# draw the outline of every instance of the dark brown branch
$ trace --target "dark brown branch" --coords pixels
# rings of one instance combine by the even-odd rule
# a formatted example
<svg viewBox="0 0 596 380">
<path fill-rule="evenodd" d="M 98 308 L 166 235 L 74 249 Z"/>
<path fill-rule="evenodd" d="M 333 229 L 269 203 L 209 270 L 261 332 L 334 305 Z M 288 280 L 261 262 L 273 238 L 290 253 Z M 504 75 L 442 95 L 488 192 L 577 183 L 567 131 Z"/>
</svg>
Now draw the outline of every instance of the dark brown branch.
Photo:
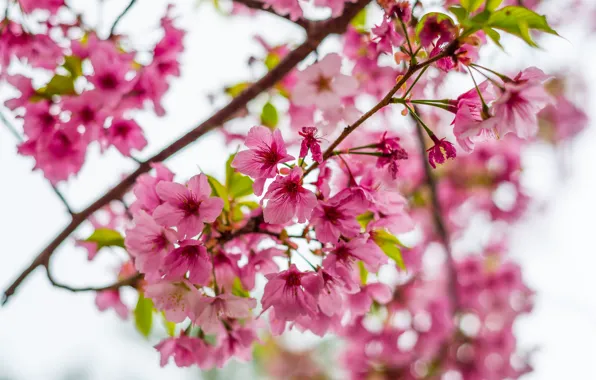
<svg viewBox="0 0 596 380">
<path fill-rule="evenodd" d="M 49 264 L 45 266 L 47 276 L 51 284 L 55 287 L 67 290 L 71 292 L 86 292 L 93 291 L 97 292 L 102 291 L 119 289 L 120 287 L 129 286 L 135 286 L 143 279 L 143 275 L 139 273 L 130 277 L 121 280 L 106 286 L 98 287 L 83 287 L 79 288 L 66 285 L 60 283 L 55 280 L 49 268 Z"/>
<path fill-rule="evenodd" d="M 134 183 L 137 178 L 151 169 L 150 163 L 164 161 L 210 131 L 219 127 L 244 108 L 252 100 L 258 95 L 272 87 L 295 67 L 300 62 L 316 49 L 325 38 L 331 34 L 344 32 L 352 18 L 372 0 L 359 0 L 355 3 L 347 4 L 343 14 L 335 18 L 314 23 L 308 35 L 307 40 L 287 55 L 281 62 L 258 81 L 249 87 L 205 121 L 146 161 L 140 164 L 138 168 L 105 194 L 83 210 L 73 215 L 71 221 L 41 252 L 4 292 L 3 304 L 5 304 L 24 280 L 40 265 L 46 265 L 54 252 L 87 218 L 110 202 L 121 198 Z"/>
<path fill-rule="evenodd" d="M 260 1 L 256 0 L 232 0 L 237 3 L 242 4 L 248 8 L 255 10 L 258 10 L 270 13 L 279 17 L 284 18 L 300 26 L 308 31 L 314 23 L 306 19 L 300 18 L 296 20 L 292 20 L 289 15 L 283 15 L 276 12 L 271 7 L 267 7 L 267 5 Z"/>
</svg>

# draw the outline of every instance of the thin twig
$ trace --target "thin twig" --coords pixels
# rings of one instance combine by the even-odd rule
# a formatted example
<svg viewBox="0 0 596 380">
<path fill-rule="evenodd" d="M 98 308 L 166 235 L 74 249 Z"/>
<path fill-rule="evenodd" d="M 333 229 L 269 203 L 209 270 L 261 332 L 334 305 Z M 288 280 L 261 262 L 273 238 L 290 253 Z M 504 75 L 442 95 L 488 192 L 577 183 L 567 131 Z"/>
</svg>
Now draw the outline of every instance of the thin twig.
<svg viewBox="0 0 596 380">
<path fill-rule="evenodd" d="M 314 23 L 305 42 L 286 55 L 282 61 L 259 80 L 245 90 L 208 119 L 143 163 L 132 173 L 86 208 L 73 215 L 71 221 L 37 256 L 20 274 L 4 293 L 3 305 L 5 304 L 24 280 L 38 267 L 47 263 L 54 252 L 89 216 L 110 202 L 121 198 L 134 183 L 139 176 L 151 170 L 151 163 L 164 161 L 212 130 L 216 129 L 246 107 L 247 103 L 253 100 L 256 96 L 272 87 L 287 74 L 300 62 L 316 49 L 328 35 L 344 33 L 351 20 L 372 0 L 358 0 L 357 2 L 347 4 L 342 15 L 335 18 Z"/>
<path fill-rule="evenodd" d="M 23 138 L 18 131 L 11 122 L 7 119 L 5 115 L 0 111 L 0 120 L 11 133 L 19 142 L 24 142 Z M 63 194 L 59 191 L 55 185 L 51 185 L 52 190 L 58 197 L 61 201 L 71 216 L 75 213 L 71 207 Z"/>
<path fill-rule="evenodd" d="M 450 243 L 449 233 L 444 221 L 441 206 L 439 200 L 439 196 L 436 181 L 433 175 L 432 170 L 426 159 L 426 150 L 423 127 L 417 118 L 412 116 L 417 125 L 416 129 L 417 137 L 419 141 L 420 153 L 423 156 L 421 161 L 424 168 L 425 176 L 425 180 L 430 192 L 432 213 L 435 227 L 441 241 L 445 248 L 447 259 L 448 283 L 448 291 L 454 314 L 459 308 L 459 304 L 457 292 L 457 276 L 455 266 L 455 261 L 452 254 Z M 415 113 L 418 110 L 414 109 Z"/>
<path fill-rule="evenodd" d="M 49 265 L 44 265 L 46 271 L 47 277 L 52 285 L 52 286 L 63 289 L 73 292 L 88 292 L 93 291 L 97 292 L 102 291 L 119 289 L 120 287 L 129 286 L 135 286 L 143 279 L 143 275 L 139 273 L 111 284 L 105 286 L 97 287 L 74 287 L 60 283 L 56 281 L 51 273 Z"/>
<path fill-rule="evenodd" d="M 132 7 L 133 7 L 137 0 L 131 0 L 129 4 L 127 6 L 118 16 L 111 27 L 109 37 L 110 37 L 114 36 L 115 32 L 115 30 L 117 26 L 125 15 L 129 12 Z"/>
</svg>

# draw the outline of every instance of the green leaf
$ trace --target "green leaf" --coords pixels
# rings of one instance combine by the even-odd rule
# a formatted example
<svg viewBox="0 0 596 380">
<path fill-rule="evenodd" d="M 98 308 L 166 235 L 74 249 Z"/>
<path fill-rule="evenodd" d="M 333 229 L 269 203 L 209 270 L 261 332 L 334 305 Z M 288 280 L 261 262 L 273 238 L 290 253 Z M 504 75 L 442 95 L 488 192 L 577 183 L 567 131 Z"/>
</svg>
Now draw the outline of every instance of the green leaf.
<svg viewBox="0 0 596 380">
<path fill-rule="evenodd" d="M 488 28 L 484 28 L 483 30 L 490 39 L 498 46 L 502 49 L 503 49 L 503 47 L 500 42 L 500 35 L 496 30 L 486 27 Z"/>
<path fill-rule="evenodd" d="M 277 66 L 281 60 L 281 56 L 278 54 L 274 52 L 269 52 L 265 58 L 264 63 L 268 70 L 270 70 Z"/>
<path fill-rule="evenodd" d="M 70 73 L 71 77 L 75 79 L 82 75 L 83 74 L 82 67 L 82 61 L 80 57 L 70 55 L 72 56 L 66 56 L 64 57 L 65 61 L 63 65 L 64 68 Z"/>
<path fill-rule="evenodd" d="M 232 154 L 228 159 L 226 163 L 226 187 L 227 187 L 229 196 L 233 199 L 239 198 L 253 194 L 253 180 L 248 177 L 243 175 L 232 168 L 231 164 L 236 154 Z"/>
<path fill-rule="evenodd" d="M 357 216 L 356 218 L 360 225 L 364 228 L 366 228 L 370 222 L 374 219 L 374 215 L 372 212 L 368 211 L 364 213 Z"/>
<path fill-rule="evenodd" d="M 486 26 L 497 29 L 499 29 L 523 39 L 528 45 L 536 47 L 538 46 L 531 37 L 530 30 L 536 30 L 555 35 L 559 34 L 549 26 L 545 16 L 540 15 L 526 8 L 517 6 L 507 6 L 493 13 L 488 20 Z"/>
<path fill-rule="evenodd" d="M 475 11 L 482 5 L 483 1 L 484 0 L 460 0 L 460 3 L 464 9 L 471 13 Z"/>
<path fill-rule="evenodd" d="M 399 268 L 406 270 L 405 264 L 402 257 L 400 248 L 402 245 L 398 238 L 385 230 L 375 230 L 373 236 L 373 240 L 389 258 L 395 261 Z"/>
<path fill-rule="evenodd" d="M 135 325 L 137 329 L 143 336 L 148 337 L 151 331 L 153 320 L 153 304 L 152 300 L 144 297 L 142 293 L 139 293 L 138 301 L 134 311 L 134 317 Z"/>
<path fill-rule="evenodd" d="M 420 33 L 424 27 L 425 23 L 427 22 L 429 18 L 435 18 L 436 16 L 436 22 L 441 22 L 444 20 L 448 20 L 452 22 L 454 22 L 453 21 L 450 16 L 444 13 L 438 12 L 432 12 L 425 14 L 420 20 L 416 27 L 416 35 L 418 39 Z"/>
<path fill-rule="evenodd" d="M 366 8 L 363 8 L 351 21 L 350 23 L 356 30 L 361 31 L 365 30 L 367 17 L 367 13 Z"/>
<path fill-rule="evenodd" d="M 275 106 L 268 101 L 263 107 L 260 118 L 261 120 L 261 124 L 271 129 L 275 129 L 278 123 L 278 114 L 277 110 Z"/>
<path fill-rule="evenodd" d="M 369 272 L 368 271 L 365 267 L 362 261 L 358 261 L 359 273 L 361 284 L 364 285 L 367 283 L 367 280 Z"/>
<path fill-rule="evenodd" d="M 463 7 L 459 6 L 453 6 L 449 8 L 449 11 L 455 15 L 457 19 L 457 20 L 460 24 L 464 24 L 468 18 L 468 12 Z"/>
<path fill-rule="evenodd" d="M 36 95 L 37 95 L 43 98 L 49 99 L 53 96 L 58 95 L 76 95 L 76 92 L 74 88 L 74 78 L 65 75 L 55 74 L 45 86 L 41 88 L 36 91 Z"/>
<path fill-rule="evenodd" d="M 254 210 L 260 207 L 259 203 L 252 201 L 243 201 L 245 202 L 240 202 L 239 205 L 248 207 L 249 209 Z"/>
<path fill-rule="evenodd" d="M 504 0 L 486 0 L 486 2 L 485 9 L 491 12 L 497 9 L 502 2 Z"/>
<path fill-rule="evenodd" d="M 117 231 L 111 229 L 105 228 L 98 228 L 84 241 L 89 242 L 93 242 L 97 244 L 97 248 L 98 250 L 104 247 L 115 246 L 124 248 L 124 239 L 122 235 Z"/>
<path fill-rule="evenodd" d="M 172 337 L 175 335 L 176 325 L 177 324 L 168 320 L 167 319 L 164 312 L 162 312 L 161 315 L 162 315 L 162 319 L 164 326 L 165 329 L 168 335 Z"/>
<path fill-rule="evenodd" d="M 230 206 L 228 192 L 225 186 L 224 186 L 216 179 L 213 176 L 207 175 L 208 181 L 212 189 L 213 193 L 224 201 L 224 208 L 225 212 L 230 210 Z"/>
<path fill-rule="evenodd" d="M 233 282 L 232 289 L 232 293 L 233 295 L 245 298 L 249 298 L 250 296 L 249 291 L 245 290 L 239 278 L 235 277 Z"/>
<path fill-rule="evenodd" d="M 251 82 L 241 82 L 229 87 L 227 87 L 223 90 L 232 97 L 236 97 L 252 84 Z"/>
</svg>

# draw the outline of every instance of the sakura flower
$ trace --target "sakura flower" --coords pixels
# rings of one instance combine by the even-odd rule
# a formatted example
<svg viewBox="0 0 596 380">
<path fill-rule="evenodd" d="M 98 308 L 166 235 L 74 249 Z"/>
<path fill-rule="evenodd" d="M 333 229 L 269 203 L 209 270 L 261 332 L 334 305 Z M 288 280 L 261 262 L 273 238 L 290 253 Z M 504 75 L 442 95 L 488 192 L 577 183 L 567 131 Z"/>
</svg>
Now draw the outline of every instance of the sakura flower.
<svg viewBox="0 0 596 380">
<path fill-rule="evenodd" d="M 133 188 L 133 192 L 136 198 L 135 202 L 131 205 L 130 209 L 133 214 L 141 210 L 145 211 L 150 214 L 153 214 L 155 208 L 164 203 L 157 193 L 156 187 L 158 183 L 162 181 L 171 182 L 175 175 L 166 167 L 160 163 L 152 163 L 151 166 L 155 171 L 155 175 L 149 174 L 143 174 L 139 176 Z"/>
<path fill-rule="evenodd" d="M 8 100 L 4 103 L 7 108 L 13 110 L 22 107 L 26 107 L 29 103 L 29 99 L 35 94 L 35 90 L 32 86 L 32 79 L 19 74 L 15 75 L 8 75 L 5 81 L 16 89 L 22 94 L 17 98 L 12 98 Z"/>
<path fill-rule="evenodd" d="M 252 298 L 245 298 L 226 293 L 211 297 L 201 297 L 197 299 L 193 307 L 194 323 L 207 333 L 212 334 L 218 333 L 223 327 L 220 318 L 243 319 L 250 316 L 250 309 L 256 308 L 256 300 Z"/>
<path fill-rule="evenodd" d="M 376 273 L 382 264 L 386 264 L 388 261 L 387 257 L 374 242 L 361 238 L 356 238 L 348 242 L 340 241 L 332 248 L 325 249 L 328 254 L 323 261 L 323 267 L 330 273 L 336 275 L 354 286 L 357 284 L 355 265 L 358 260 L 361 260 L 367 269 L 371 272 Z"/>
<path fill-rule="evenodd" d="M 279 130 L 272 131 L 265 127 L 261 126 L 254 126 L 250 130 L 246 138 L 245 143 L 249 150 L 238 152 L 232 163 L 232 167 L 236 168 L 238 171 L 255 179 L 254 186 L 254 191 L 257 196 L 262 194 L 266 178 L 273 178 L 277 173 L 277 165 L 295 159 L 287 153 L 285 143 Z"/>
<path fill-rule="evenodd" d="M 193 315 L 193 305 L 200 296 L 196 288 L 191 284 L 185 281 L 176 283 L 167 281 L 162 281 L 145 286 L 145 297 L 150 298 L 158 310 L 164 311 L 167 320 L 177 323 L 183 322 L 188 317 Z"/>
<path fill-rule="evenodd" d="M 201 355 L 204 355 L 204 352 L 207 348 L 204 342 L 200 339 L 181 335 L 182 336 L 168 338 L 162 341 L 155 346 L 155 349 L 159 351 L 161 356 L 160 364 L 162 368 L 167 364 L 170 357 L 174 357 L 174 361 L 178 367 L 187 367 L 197 363 Z"/>
<path fill-rule="evenodd" d="M 355 95 L 358 87 L 358 81 L 354 78 L 340 73 L 341 68 L 342 58 L 337 54 L 333 53 L 326 56 L 320 61 L 312 65 L 297 74 L 297 83 L 292 92 L 291 96 L 292 102 L 299 106 L 306 106 L 315 105 L 322 109 L 335 108 L 340 106 L 342 97 Z"/>
<path fill-rule="evenodd" d="M 107 129 L 107 141 L 118 149 L 124 156 L 130 156 L 133 149 L 139 151 L 143 149 L 147 145 L 147 141 L 144 136 L 141 128 L 134 120 L 120 119 L 112 120 L 111 126 Z"/>
<path fill-rule="evenodd" d="M 248 361 L 252 358 L 253 344 L 258 338 L 254 324 L 255 323 L 246 323 L 242 325 L 238 323 L 230 322 L 231 329 L 227 330 L 220 342 L 218 342 L 218 346 L 214 354 L 215 363 L 220 369 L 227 362 L 229 358 L 233 357 L 242 361 Z"/>
<path fill-rule="evenodd" d="M 94 74 L 88 77 L 89 81 L 94 85 L 96 89 L 104 93 L 109 99 L 110 104 L 116 105 L 122 96 L 131 89 L 133 83 L 126 78 L 127 73 L 130 71 L 131 63 L 129 56 L 119 53 L 112 44 L 100 43 L 94 49 L 90 50 L 89 58 L 94 70 Z"/>
<path fill-rule="evenodd" d="M 265 222 L 271 224 L 282 224 L 290 221 L 295 215 L 300 223 L 304 223 L 310 216 L 317 203 L 316 195 L 302 186 L 302 168 L 295 166 L 287 176 L 278 175 L 274 181 L 269 187 L 263 198 L 267 203 L 263 210 L 263 214 Z"/>
<path fill-rule="evenodd" d="M 70 119 L 68 122 L 68 126 L 76 129 L 80 126 L 84 126 L 84 134 L 89 141 L 96 140 L 102 137 L 104 122 L 108 114 L 103 108 L 104 104 L 103 98 L 101 93 L 97 91 L 87 91 L 77 96 L 63 97 L 62 102 L 62 109 L 70 113 Z"/>
<path fill-rule="evenodd" d="M 26 105 L 26 111 L 24 117 L 23 129 L 26 135 L 31 139 L 37 139 L 43 136 L 50 136 L 58 123 L 58 117 L 50 108 L 50 103 L 45 101 L 41 101 L 36 103 L 30 103 Z"/>
<path fill-rule="evenodd" d="M 300 316 L 312 316 L 317 314 L 317 299 L 322 287 L 321 279 L 315 272 L 300 272 L 293 263 L 288 270 L 266 276 L 269 281 L 265 287 L 262 300 L 263 312 L 272 307 L 275 313 L 273 319 L 281 324 L 295 319 Z"/>
<path fill-rule="evenodd" d="M 118 289 L 114 289 L 112 290 L 107 290 L 101 291 L 96 293 L 96 297 L 95 301 L 96 305 L 100 311 L 104 311 L 112 307 L 120 317 L 122 319 L 127 319 L 129 314 L 128 307 L 121 301 L 120 294 Z"/>
<path fill-rule="evenodd" d="M 303 139 L 301 143 L 301 147 L 299 157 L 302 158 L 306 157 L 309 150 L 310 150 L 313 160 L 322 164 L 323 160 L 323 156 L 321 151 L 320 142 L 320 138 L 317 137 L 318 128 L 312 127 L 303 127 L 299 134 Z"/>
<path fill-rule="evenodd" d="M 455 103 L 456 108 L 455 113 L 455 117 L 452 123 L 455 126 L 453 131 L 457 141 L 464 151 L 471 152 L 474 148 L 475 142 L 483 141 L 494 136 L 495 132 L 494 128 L 495 120 L 492 116 L 486 104 L 494 99 L 494 92 L 488 81 L 484 81 L 477 88 L 473 88 L 465 93 L 459 96 Z"/>
<path fill-rule="evenodd" d="M 438 38 L 437 46 L 442 43 L 451 41 L 453 38 L 455 30 L 452 20 L 448 17 L 443 17 L 435 15 L 429 15 L 426 19 L 422 28 L 419 33 L 420 43 L 425 47 L 429 46 Z"/>
<path fill-rule="evenodd" d="M 349 238 L 355 237 L 361 232 L 361 227 L 356 218 L 356 216 L 366 211 L 366 204 L 360 201 L 360 199 L 353 197 L 349 191 L 343 191 L 326 202 L 319 202 L 317 206 L 313 211 L 310 222 L 315 226 L 316 235 L 318 240 L 324 243 L 336 243 L 342 235 Z"/>
<path fill-rule="evenodd" d="M 265 275 L 279 271 L 279 265 L 272 259 L 277 256 L 280 257 L 286 256 L 283 250 L 276 248 L 268 248 L 259 250 L 250 249 L 248 255 L 248 261 L 240 270 L 240 280 L 245 289 L 252 290 L 255 285 L 255 277 L 257 273 L 261 273 Z"/>
<path fill-rule="evenodd" d="M 379 147 L 383 155 L 378 158 L 376 166 L 380 168 L 387 166 L 389 167 L 389 172 L 394 180 L 397 178 L 398 168 L 398 161 L 407 159 L 408 155 L 406 151 L 402 148 L 398 141 L 399 141 L 399 137 L 390 138 L 386 138 L 386 132 L 382 138 Z"/>
<path fill-rule="evenodd" d="M 162 268 L 165 275 L 164 279 L 173 280 L 179 280 L 184 278 L 187 273 L 189 273 L 188 278 L 191 283 L 196 284 L 207 284 L 210 278 L 212 265 L 211 261 L 206 249 L 201 243 L 196 240 L 184 240 L 179 242 L 180 246 L 166 255 L 162 263 Z"/>
<path fill-rule="evenodd" d="M 383 20 L 381 24 L 372 28 L 372 31 L 375 36 L 378 50 L 392 55 L 393 47 L 399 47 L 404 41 L 404 37 L 397 33 L 395 27 L 395 23 L 387 18 L 383 18 Z"/>
<path fill-rule="evenodd" d="M 402 21 L 407 25 L 411 19 L 411 3 L 407 0 L 400 0 L 396 2 L 388 2 L 389 6 L 390 7 L 384 6 L 387 16 L 394 17 Z"/>
<path fill-rule="evenodd" d="M 134 218 L 134 226 L 126 231 L 125 245 L 128 251 L 135 259 L 135 266 L 140 272 L 145 274 L 145 278 L 150 281 L 161 277 L 160 269 L 161 263 L 166 254 L 175 248 L 173 244 L 178 240 L 175 232 L 156 223 L 154 219 L 144 211 L 142 209 Z"/>
<path fill-rule="evenodd" d="M 358 287 L 352 287 L 348 284 L 340 277 L 332 274 L 322 269 L 320 272 L 323 282 L 323 286 L 318 299 L 318 304 L 320 309 L 326 316 L 341 315 L 343 312 L 344 301 L 346 294 L 355 293 L 358 291 Z"/>
<path fill-rule="evenodd" d="M 543 82 L 549 77 L 540 70 L 534 67 L 531 67 L 519 73 L 512 81 L 504 84 L 504 90 L 492 105 L 492 111 L 495 116 L 495 126 L 498 136 L 503 136 L 509 133 L 515 133 L 519 138 L 527 139 L 534 136 L 538 130 L 537 114 L 548 105 L 553 103 L 553 98 L 549 95 L 544 87 Z"/>
<path fill-rule="evenodd" d="M 64 0 L 19 0 L 19 3 L 23 10 L 25 12 L 29 13 L 37 9 L 48 10 L 52 14 L 56 13 L 60 7 L 64 5 Z"/>
<path fill-rule="evenodd" d="M 223 209 L 223 199 L 215 197 L 210 197 L 212 190 L 204 173 L 191 178 L 188 182 L 187 186 L 172 182 L 161 182 L 157 184 L 156 191 L 160 198 L 165 202 L 157 207 L 154 212 L 153 216 L 157 222 L 165 226 L 176 226 L 180 235 L 190 237 L 197 235 L 203 230 L 205 222 L 210 223 L 215 221 Z"/>
<path fill-rule="evenodd" d="M 456 157 L 456 151 L 454 146 L 449 141 L 445 141 L 445 137 L 440 140 L 432 133 L 431 138 L 435 144 L 426 151 L 429 153 L 428 160 L 430 165 L 434 168 L 436 168 L 436 163 L 443 164 L 446 159 L 452 159 Z"/>
<path fill-rule="evenodd" d="M 360 292 L 359 292 L 348 297 L 349 301 L 350 311 L 355 315 L 362 315 L 368 312 L 372 304 L 373 300 L 381 304 L 386 304 L 392 300 L 392 293 L 391 289 L 388 285 L 381 283 L 374 283 L 364 286 Z"/>
</svg>

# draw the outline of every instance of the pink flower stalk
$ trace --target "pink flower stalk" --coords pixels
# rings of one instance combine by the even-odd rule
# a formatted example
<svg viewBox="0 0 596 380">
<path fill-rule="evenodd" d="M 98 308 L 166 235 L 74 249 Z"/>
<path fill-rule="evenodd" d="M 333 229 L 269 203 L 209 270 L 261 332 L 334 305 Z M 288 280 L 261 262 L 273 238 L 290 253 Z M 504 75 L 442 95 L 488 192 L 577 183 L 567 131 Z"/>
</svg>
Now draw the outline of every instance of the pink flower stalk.
<svg viewBox="0 0 596 380">
<path fill-rule="evenodd" d="M 178 367 L 188 367 L 194 364 L 198 364 L 200 357 L 207 348 L 204 342 L 200 339 L 181 335 L 182 336 L 168 338 L 162 341 L 154 347 L 159 351 L 161 356 L 160 364 L 162 368 L 167 364 L 170 357 L 174 357 L 174 361 Z"/>
<path fill-rule="evenodd" d="M 433 133 L 431 136 L 431 138 L 435 144 L 427 150 L 428 154 L 428 159 L 429 163 L 432 167 L 436 169 L 436 163 L 442 164 L 448 159 L 452 159 L 456 157 L 456 150 L 453 144 L 443 138 L 439 140 Z"/>
<path fill-rule="evenodd" d="M 268 282 L 265 287 L 262 302 L 263 312 L 273 307 L 276 322 L 283 324 L 287 321 L 293 320 L 300 316 L 313 316 L 317 314 L 317 299 L 322 287 L 322 282 L 320 277 L 314 272 L 300 272 L 293 263 L 289 269 L 278 273 L 274 273 L 267 275 Z"/>
<path fill-rule="evenodd" d="M 314 127 L 303 127 L 299 134 L 303 139 L 301 143 L 301 147 L 299 157 L 302 158 L 306 157 L 309 150 L 310 150 L 313 160 L 319 163 L 323 163 L 323 156 L 320 145 L 320 139 L 317 135 L 318 129 Z"/>
<path fill-rule="evenodd" d="M 97 307 L 100 311 L 104 311 L 111 308 L 114 309 L 121 319 L 127 319 L 129 315 L 129 310 L 127 306 L 121 301 L 120 294 L 118 289 L 111 290 L 106 290 L 98 292 L 96 294 L 95 302 Z"/>
<path fill-rule="evenodd" d="M 449 42 L 454 38 L 455 27 L 452 21 L 449 17 L 439 20 L 439 17 L 435 15 L 431 15 L 426 20 L 419 34 L 420 41 L 423 46 L 426 47 L 430 46 L 434 41 L 438 39 L 437 46 L 442 43 Z"/>
<path fill-rule="evenodd" d="M 377 44 L 377 49 L 381 52 L 392 54 L 393 52 L 393 47 L 399 47 L 404 41 L 404 37 L 397 33 L 396 28 L 394 21 L 390 20 L 384 17 L 381 24 L 372 28 L 372 31 L 375 37 Z"/>
<path fill-rule="evenodd" d="M 295 158 L 287 154 L 286 146 L 281 134 L 281 131 L 277 129 L 272 131 L 265 127 L 261 126 L 255 126 L 250 129 L 245 141 L 245 145 L 250 149 L 244 151 L 238 152 L 232 163 L 232 167 L 236 168 L 239 172 L 249 176 L 255 179 L 254 186 L 254 193 L 258 196 L 262 194 L 266 179 L 275 177 L 278 172 L 277 166 L 282 163 L 290 161 Z"/>
<path fill-rule="evenodd" d="M 256 300 L 252 298 L 245 298 L 232 295 L 233 294 L 226 293 L 211 297 L 202 297 L 198 298 L 193 306 L 194 323 L 204 331 L 209 334 L 216 334 L 222 331 L 223 327 L 221 318 L 239 319 L 243 319 L 247 318 L 251 315 L 250 310 L 256 308 Z"/>
<path fill-rule="evenodd" d="M 151 166 L 155 171 L 155 175 L 147 174 L 142 174 L 136 181 L 133 191 L 136 198 L 135 202 L 131 205 L 130 209 L 133 214 L 143 210 L 152 215 L 154 211 L 160 204 L 164 203 L 157 193 L 156 186 L 160 181 L 172 182 L 174 178 L 174 174 L 166 167 L 160 163 L 152 163 Z"/>
<path fill-rule="evenodd" d="M 185 281 L 175 283 L 167 281 L 162 281 L 145 286 L 145 297 L 150 298 L 158 310 L 164 311 L 167 320 L 177 323 L 183 322 L 186 318 L 194 315 L 193 305 L 200 296 L 196 288 L 191 284 Z"/>
<path fill-rule="evenodd" d="M 554 103 L 553 99 L 547 92 L 544 87 L 543 82 L 550 77 L 535 67 L 530 67 L 517 75 L 512 82 L 505 82 L 504 89 L 492 105 L 492 112 L 495 116 L 495 126 L 498 136 L 503 136 L 509 133 L 515 133 L 519 138 L 527 139 L 535 136 L 538 130 L 537 114 L 548 105 Z"/>
<path fill-rule="evenodd" d="M 139 151 L 143 149 L 147 145 L 147 141 L 144 136 L 141 127 L 133 120 L 117 119 L 112 121 L 112 125 L 107 130 L 107 141 L 118 149 L 124 156 L 130 156 L 133 149 Z"/>
<path fill-rule="evenodd" d="M 188 272 L 188 280 L 194 284 L 198 284 L 207 285 L 210 279 L 212 266 L 210 258 L 206 249 L 198 240 L 184 240 L 179 242 L 180 246 L 166 255 L 162 263 L 162 269 L 165 275 L 164 278 L 170 280 L 183 280 Z"/>
<path fill-rule="evenodd" d="M 333 197 L 326 202 L 320 201 L 317 206 L 313 211 L 310 222 L 315 228 L 317 239 L 324 243 L 335 243 L 339 240 L 340 236 L 351 238 L 357 237 L 361 230 L 361 226 L 355 218 L 366 211 L 367 204 L 357 197 L 352 196 L 350 191 L 344 190 Z"/>
<path fill-rule="evenodd" d="M 291 221 L 295 215 L 300 223 L 304 223 L 311 215 L 313 209 L 317 203 L 316 195 L 302 186 L 302 168 L 295 166 L 287 176 L 278 175 L 274 181 L 269 187 L 263 198 L 267 203 L 263 210 L 263 214 L 265 222 L 271 224 L 282 224 Z"/>
<path fill-rule="evenodd" d="M 341 106 L 341 98 L 355 95 L 358 88 L 358 81 L 354 78 L 340 73 L 341 69 L 342 59 L 340 55 L 333 53 L 326 56 L 320 61 L 312 65 L 297 74 L 297 84 L 293 89 L 291 95 L 292 102 L 299 106 L 306 106 L 315 105 L 322 109 L 335 108 Z"/>
<path fill-rule="evenodd" d="M 162 274 L 160 271 L 161 263 L 164 258 L 170 251 L 174 249 L 174 243 L 178 240 L 175 231 L 161 226 L 149 215 L 142 210 L 134 216 L 134 227 L 127 229 L 126 234 L 125 245 L 127 250 L 135 259 L 135 266 L 139 272 L 145 274 L 145 279 L 151 281 L 158 279 Z"/>
<path fill-rule="evenodd" d="M 212 191 L 207 178 L 204 174 L 193 176 L 188 182 L 187 187 L 178 183 L 163 181 L 157 184 L 156 189 L 158 195 L 165 202 L 157 207 L 153 214 L 154 219 L 159 223 L 167 227 L 172 226 L 176 226 L 180 237 L 185 236 L 189 238 L 201 233 L 204 227 L 204 223 L 211 223 L 215 221 L 220 214 L 223 208 L 223 199 L 215 197 L 210 197 Z"/>
<path fill-rule="evenodd" d="M 399 137 L 387 138 L 385 133 L 384 133 L 381 141 L 379 144 L 379 148 L 383 156 L 378 158 L 376 166 L 380 168 L 388 166 L 390 175 L 393 179 L 397 179 L 398 167 L 399 169 L 398 161 L 408 159 L 408 153 L 403 149 L 399 143 Z"/>
</svg>

